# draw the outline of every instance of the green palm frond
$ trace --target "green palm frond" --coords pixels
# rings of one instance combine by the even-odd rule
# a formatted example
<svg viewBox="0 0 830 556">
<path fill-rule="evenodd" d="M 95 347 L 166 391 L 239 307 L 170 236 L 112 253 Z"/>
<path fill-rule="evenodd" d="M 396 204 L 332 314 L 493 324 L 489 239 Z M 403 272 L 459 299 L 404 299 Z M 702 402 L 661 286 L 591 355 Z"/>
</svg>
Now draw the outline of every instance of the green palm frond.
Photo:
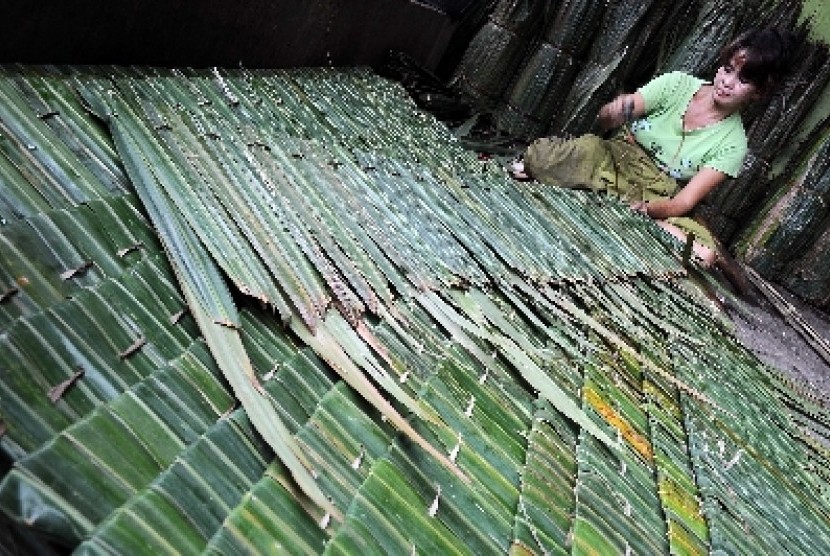
<svg viewBox="0 0 830 556">
<path fill-rule="evenodd" d="M 5 280 L 14 280 L 17 289 L 4 304 L 4 332 L 1 350 L 4 367 L 3 390 L 9 395 L 8 404 L 19 405 L 21 422 L 15 421 L 16 412 L 7 413 L 6 423 L 19 426 L 30 432 L 17 438 L 18 448 L 28 452 L 102 402 L 148 374 L 190 342 L 195 330 L 190 326 L 175 326 L 168 318 L 185 306 L 170 277 L 165 280 L 166 261 L 156 256 L 143 257 L 143 251 L 152 249 L 155 242 L 146 223 L 125 199 L 95 202 L 72 209 L 46 212 L 31 221 L 21 221 L 6 227 L 2 236 L 5 246 L 2 257 Z M 47 392 L 81 371 L 88 378 L 55 403 L 48 400 Z M 126 250 L 138 245 L 138 251 L 128 251 L 119 259 L 117 245 Z M 85 269 L 69 278 L 66 273 L 81 268 Z M 140 339 L 140 350 L 129 350 Z"/>
<path fill-rule="evenodd" d="M 180 451 L 196 436 L 203 434 L 219 417 L 232 408 L 235 402 L 220 382 L 220 376 L 203 344 L 195 344 L 169 365 L 154 372 L 114 399 L 53 436 L 51 440 L 22 459 L 4 480 L 0 492 L 3 507 L 64 543 L 77 542 L 138 491 L 145 487 L 179 456 Z M 62 460 L 63 466 L 51 465 Z"/>
</svg>

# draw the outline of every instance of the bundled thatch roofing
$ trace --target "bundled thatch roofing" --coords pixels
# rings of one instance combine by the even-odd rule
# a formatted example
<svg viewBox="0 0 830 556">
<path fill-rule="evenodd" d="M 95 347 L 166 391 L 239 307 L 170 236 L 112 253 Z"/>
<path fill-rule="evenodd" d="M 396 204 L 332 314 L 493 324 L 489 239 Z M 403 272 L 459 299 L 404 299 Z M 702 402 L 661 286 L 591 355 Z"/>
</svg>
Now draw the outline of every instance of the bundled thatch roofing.
<svg viewBox="0 0 830 556">
<path fill-rule="evenodd" d="M 402 90 L 364 70 L 220 71 L 7 69 L 0 79 L 0 378 L 3 452 L 14 464 L 0 483 L 0 507 L 9 520 L 84 553 L 505 553 L 825 553 L 830 547 L 826 452 L 810 434 L 822 430 L 828 414 L 740 346 L 723 320 L 686 276 L 675 245 L 653 224 L 610 198 L 510 182 L 499 168 L 459 148 L 447 129 L 414 108 Z"/>
</svg>

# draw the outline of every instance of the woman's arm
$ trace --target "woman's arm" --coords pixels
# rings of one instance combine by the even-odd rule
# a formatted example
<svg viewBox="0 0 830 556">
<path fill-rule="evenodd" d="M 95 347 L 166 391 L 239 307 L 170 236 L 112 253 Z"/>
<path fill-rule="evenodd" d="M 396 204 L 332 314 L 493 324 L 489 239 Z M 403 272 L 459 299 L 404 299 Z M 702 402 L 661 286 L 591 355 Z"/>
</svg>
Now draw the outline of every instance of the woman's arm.
<svg viewBox="0 0 830 556">
<path fill-rule="evenodd" d="M 644 115 L 645 113 L 645 102 L 643 96 L 638 92 L 628 94 L 624 94 L 620 95 L 600 109 L 597 118 L 597 123 L 602 131 L 606 131 L 618 127 Z"/>
<path fill-rule="evenodd" d="M 705 166 L 693 176 L 687 185 L 680 190 L 677 195 L 669 199 L 632 203 L 632 208 L 655 219 L 663 219 L 675 216 L 683 216 L 692 210 L 708 193 L 725 180 L 727 176 L 722 172 Z"/>
</svg>

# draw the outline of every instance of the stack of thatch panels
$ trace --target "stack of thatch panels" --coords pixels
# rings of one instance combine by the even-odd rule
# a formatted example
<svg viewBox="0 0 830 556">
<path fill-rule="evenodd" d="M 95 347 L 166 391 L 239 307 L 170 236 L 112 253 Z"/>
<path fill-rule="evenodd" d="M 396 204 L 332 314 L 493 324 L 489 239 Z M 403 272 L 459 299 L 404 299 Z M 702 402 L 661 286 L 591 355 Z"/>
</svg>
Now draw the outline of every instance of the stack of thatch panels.
<svg viewBox="0 0 830 556">
<path fill-rule="evenodd" d="M 550 2 L 539 0 L 501 0 L 496 6 L 490 18 L 473 38 L 456 70 L 451 83 L 461 92 L 481 105 L 492 108 L 496 106 L 509 86 L 513 75 L 521 65 L 533 40 L 544 22 L 550 9 Z"/>
<path fill-rule="evenodd" d="M 581 134 L 591 130 L 600 107 L 627 88 L 626 83 L 633 69 L 638 65 L 640 56 L 653 37 L 655 30 L 662 25 L 666 12 L 672 4 L 664 0 L 654 0 L 646 2 L 638 2 L 627 0 L 619 0 L 611 3 L 606 12 L 600 32 L 596 37 L 586 64 L 576 78 L 574 86 L 569 92 L 562 109 L 551 123 L 549 131 L 556 134 L 564 133 Z"/>
<path fill-rule="evenodd" d="M 766 214 L 747 241 L 746 258 L 762 274 L 776 280 L 784 280 L 798 293 L 813 302 L 825 306 L 830 273 L 826 266 L 826 239 L 830 218 L 830 140 L 825 139 L 816 152 L 809 157 L 795 175 L 793 182 L 786 184 L 779 199 Z"/>
<path fill-rule="evenodd" d="M 583 62 L 587 51 L 599 30 L 607 4 L 603 2 L 566 1 L 558 5 L 542 35 L 541 41 L 527 57 L 507 96 L 507 103 L 497 117 L 500 127 L 513 134 L 523 137 L 531 137 L 543 135 L 547 131 L 550 121 L 559 110 Z"/>
</svg>

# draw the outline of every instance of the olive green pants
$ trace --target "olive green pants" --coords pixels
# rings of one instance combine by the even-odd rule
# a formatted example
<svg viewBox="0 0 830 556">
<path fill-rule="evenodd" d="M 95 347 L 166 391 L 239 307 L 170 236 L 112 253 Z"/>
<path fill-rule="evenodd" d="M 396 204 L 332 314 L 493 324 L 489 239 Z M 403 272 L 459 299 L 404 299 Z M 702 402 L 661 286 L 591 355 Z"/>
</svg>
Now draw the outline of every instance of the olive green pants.
<svg viewBox="0 0 830 556">
<path fill-rule="evenodd" d="M 606 140 L 590 134 L 567 140 L 555 137 L 538 139 L 529 146 L 524 156 L 525 170 L 537 181 L 556 186 L 591 190 L 615 197 L 625 202 L 648 201 L 671 198 L 680 188 L 676 181 L 660 170 L 642 148 L 621 138 Z M 688 234 L 692 232 L 698 242 L 714 249 L 715 241 L 710 231 L 700 223 L 689 217 L 671 217 L 666 220 Z"/>
</svg>

